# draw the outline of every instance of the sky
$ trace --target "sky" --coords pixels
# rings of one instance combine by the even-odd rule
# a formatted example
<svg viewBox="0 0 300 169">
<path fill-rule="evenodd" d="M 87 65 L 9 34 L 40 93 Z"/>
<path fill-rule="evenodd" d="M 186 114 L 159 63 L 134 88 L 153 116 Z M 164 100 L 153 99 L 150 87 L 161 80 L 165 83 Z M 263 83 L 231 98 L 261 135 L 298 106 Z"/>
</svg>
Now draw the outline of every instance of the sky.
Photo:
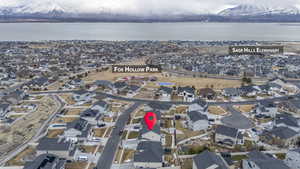
<svg viewBox="0 0 300 169">
<path fill-rule="evenodd" d="M 215 14 L 227 8 L 236 6 L 242 4 L 256 4 L 266 6 L 278 7 L 295 6 L 300 8 L 300 0 L 0 0 L 0 7 L 7 7 L 26 6 L 28 10 L 42 11 L 48 8 L 60 7 L 67 11 L 76 12 L 86 12 L 90 13 L 99 12 L 114 12 L 132 14 L 155 14 L 159 15 L 164 14 Z"/>
</svg>

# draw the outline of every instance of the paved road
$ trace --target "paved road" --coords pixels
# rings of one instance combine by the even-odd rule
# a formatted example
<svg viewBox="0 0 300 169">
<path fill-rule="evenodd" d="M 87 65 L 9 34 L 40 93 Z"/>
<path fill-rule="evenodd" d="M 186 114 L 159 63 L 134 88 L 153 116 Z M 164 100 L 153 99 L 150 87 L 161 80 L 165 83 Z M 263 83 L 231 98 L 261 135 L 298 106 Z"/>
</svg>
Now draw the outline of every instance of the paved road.
<svg viewBox="0 0 300 169">
<path fill-rule="evenodd" d="M 254 126 L 251 120 L 246 117 L 240 112 L 231 106 L 223 106 L 224 109 L 232 113 L 231 114 L 230 116 L 227 116 L 221 119 L 221 122 L 225 125 L 229 127 L 231 127 L 241 129 L 248 129 Z"/>
<path fill-rule="evenodd" d="M 119 117 L 116 123 L 116 128 L 113 129 L 110 137 L 108 140 L 97 164 L 97 169 L 110 169 L 112 165 L 114 158 L 115 155 L 118 148 L 119 143 L 121 139 L 121 137 L 119 134 L 122 129 L 123 131 L 126 124 L 129 119 L 131 113 L 139 107 L 141 103 L 135 103 L 123 112 Z"/>
</svg>

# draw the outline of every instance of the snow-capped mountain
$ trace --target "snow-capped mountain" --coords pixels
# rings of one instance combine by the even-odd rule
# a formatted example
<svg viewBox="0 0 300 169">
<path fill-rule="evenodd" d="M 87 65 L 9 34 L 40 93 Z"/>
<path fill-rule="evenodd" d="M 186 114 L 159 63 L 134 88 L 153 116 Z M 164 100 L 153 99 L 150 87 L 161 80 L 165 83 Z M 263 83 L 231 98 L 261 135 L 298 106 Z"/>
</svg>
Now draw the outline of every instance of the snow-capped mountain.
<svg viewBox="0 0 300 169">
<path fill-rule="evenodd" d="M 64 13 L 66 10 L 64 8 L 57 3 L 52 0 L 45 0 L 43 1 L 34 1 L 34 3 L 31 3 L 27 1 L 23 3 L 18 4 L 17 6 L 3 7 L 1 8 L 0 6 L 0 15 L 13 15 L 32 14 L 41 13 L 39 14 Z"/>
<path fill-rule="evenodd" d="M 239 5 L 235 7 L 226 9 L 220 12 L 219 15 L 224 16 L 249 16 L 268 15 L 296 15 L 300 14 L 300 10 L 296 7 L 292 6 L 282 7 L 272 7 L 260 5 L 256 5 L 244 4 L 243 5 Z"/>
</svg>

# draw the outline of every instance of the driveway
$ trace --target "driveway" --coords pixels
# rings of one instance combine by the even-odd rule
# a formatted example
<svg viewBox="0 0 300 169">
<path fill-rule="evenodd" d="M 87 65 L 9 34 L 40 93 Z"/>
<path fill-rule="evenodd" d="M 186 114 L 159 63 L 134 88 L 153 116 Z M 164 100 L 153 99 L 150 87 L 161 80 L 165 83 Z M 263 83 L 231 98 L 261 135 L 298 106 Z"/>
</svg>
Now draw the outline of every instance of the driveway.
<svg viewBox="0 0 300 169">
<path fill-rule="evenodd" d="M 224 109 L 232 113 L 231 114 L 230 116 L 227 116 L 221 119 L 221 122 L 225 125 L 229 127 L 231 127 L 239 129 L 248 129 L 253 127 L 253 125 L 252 121 L 243 115 L 242 113 L 235 109 L 231 106 L 223 106 Z"/>
</svg>

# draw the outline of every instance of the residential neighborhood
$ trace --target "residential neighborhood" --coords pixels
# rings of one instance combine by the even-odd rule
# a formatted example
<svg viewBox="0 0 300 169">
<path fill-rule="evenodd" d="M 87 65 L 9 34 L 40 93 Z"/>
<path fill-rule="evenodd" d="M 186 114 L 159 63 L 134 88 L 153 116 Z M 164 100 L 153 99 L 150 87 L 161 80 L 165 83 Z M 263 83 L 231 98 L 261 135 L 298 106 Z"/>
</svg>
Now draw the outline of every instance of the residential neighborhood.
<svg viewBox="0 0 300 169">
<path fill-rule="evenodd" d="M 298 68 L 300 44 L 281 42 L 288 50 L 281 55 L 230 55 L 226 49 L 231 45 L 272 45 L 272 42 L 237 41 L 212 42 L 156 41 L 42 41 L 40 42 L 0 42 L 0 80 L 1 84 L 0 97 L 0 168 L 9 169 L 161 169 L 300 169 L 300 84 Z M 111 67 L 115 65 L 153 65 L 161 65 L 162 71 L 158 73 L 114 73 Z M 150 112 L 155 114 L 155 123 L 150 130 L 145 120 L 145 115 Z M 212 49 L 216 54 L 208 53 L 207 48 Z"/>
</svg>

